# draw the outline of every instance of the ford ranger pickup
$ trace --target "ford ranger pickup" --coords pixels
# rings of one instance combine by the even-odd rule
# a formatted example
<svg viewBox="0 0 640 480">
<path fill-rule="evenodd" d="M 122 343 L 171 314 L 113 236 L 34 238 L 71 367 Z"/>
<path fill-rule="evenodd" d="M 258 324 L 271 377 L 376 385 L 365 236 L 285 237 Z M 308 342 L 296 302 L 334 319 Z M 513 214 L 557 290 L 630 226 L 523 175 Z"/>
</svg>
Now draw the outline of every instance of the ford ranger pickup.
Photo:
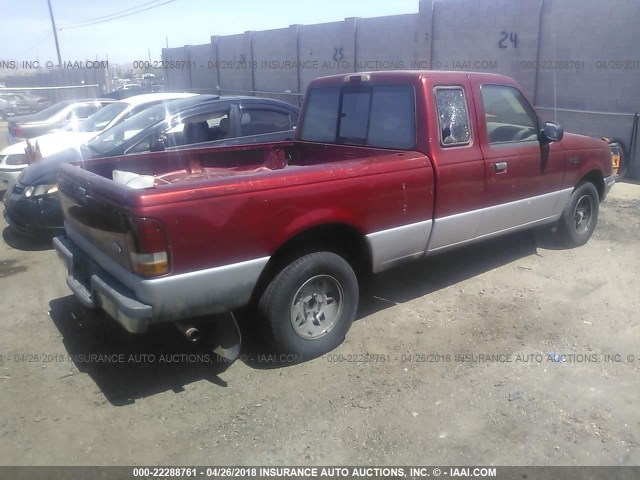
<svg viewBox="0 0 640 480">
<path fill-rule="evenodd" d="M 183 327 L 192 319 L 249 307 L 275 350 L 313 358 L 341 344 L 357 312 L 360 278 L 407 262 L 514 231 L 546 225 L 554 227 L 558 241 L 571 248 L 585 244 L 596 227 L 599 205 L 614 184 L 609 146 L 602 140 L 565 133 L 555 122 L 542 123 L 519 86 L 509 77 L 491 74 L 435 71 L 401 71 L 346 74 L 315 79 L 308 87 L 295 140 L 265 144 L 127 155 L 60 167 L 59 182 L 66 234 L 53 242 L 68 271 L 67 283 L 79 301 L 89 308 L 104 310 L 130 332 L 144 332 L 155 323 L 170 322 Z"/>
</svg>

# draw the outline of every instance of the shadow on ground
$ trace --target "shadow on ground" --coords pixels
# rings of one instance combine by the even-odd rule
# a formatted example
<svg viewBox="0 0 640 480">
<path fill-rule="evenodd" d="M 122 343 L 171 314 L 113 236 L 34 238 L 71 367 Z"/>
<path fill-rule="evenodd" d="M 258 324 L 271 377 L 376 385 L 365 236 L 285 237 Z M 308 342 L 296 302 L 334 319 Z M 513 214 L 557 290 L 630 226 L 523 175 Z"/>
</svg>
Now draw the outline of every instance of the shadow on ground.
<svg viewBox="0 0 640 480">
<path fill-rule="evenodd" d="M 517 233 L 500 238 L 482 242 L 405 265 L 377 275 L 364 287 L 361 295 L 358 318 L 362 318 L 392 306 L 406 302 L 448 287 L 470 278 L 503 266 L 517 260 L 537 253 L 537 247 L 548 248 L 552 245 L 551 234 L 543 231 L 537 232 L 528 231 Z"/>
<path fill-rule="evenodd" d="M 3 240 L 12 248 L 24 251 L 41 251 L 53 249 L 52 237 L 42 238 L 26 236 L 18 232 L 14 229 L 10 227 L 5 227 L 2 233 Z"/>
<path fill-rule="evenodd" d="M 89 374 L 113 406 L 129 404 L 138 399 L 169 390 L 179 392 L 188 384 L 202 379 L 223 387 L 227 384 L 218 376 L 231 365 L 212 353 L 213 341 L 209 338 L 195 344 L 188 342 L 173 325 L 159 327 L 141 335 L 131 335 L 102 313 L 85 309 L 71 295 L 51 302 L 51 318 L 62 335 L 64 345 L 80 371 Z M 360 304 L 356 320 L 362 319 L 374 313 L 448 287 L 467 279 L 537 253 L 537 245 L 546 248 L 552 245 L 550 235 L 546 233 L 522 232 L 471 246 L 399 267 L 375 276 L 361 286 Z M 280 368 L 301 362 L 293 358 L 274 354 L 262 341 L 255 319 L 249 312 L 240 312 L 237 316 L 242 334 L 242 348 L 240 360 L 252 368 L 261 369 Z"/>
<path fill-rule="evenodd" d="M 111 404 L 118 406 L 130 404 L 136 400 L 169 390 L 179 393 L 186 385 L 203 379 L 222 387 L 228 385 L 218 376 L 231 365 L 214 354 L 208 337 L 195 344 L 187 341 L 172 324 L 154 329 L 147 334 L 135 335 L 127 332 L 103 313 L 86 309 L 71 295 L 50 302 L 50 316 L 63 338 L 63 344 L 80 372 L 90 376 Z"/>
<path fill-rule="evenodd" d="M 554 234 L 548 228 L 532 231 L 520 232 L 500 238 L 486 241 L 419 261 L 409 263 L 372 277 L 361 282 L 359 305 L 356 321 L 361 320 L 375 313 L 448 287 L 467 279 L 537 253 L 537 247 L 547 249 L 558 248 L 554 242 Z M 290 356 L 275 354 L 265 347 L 250 313 L 242 312 L 238 316 L 243 336 L 242 361 L 254 369 L 269 369 L 286 367 L 301 362 Z"/>
</svg>

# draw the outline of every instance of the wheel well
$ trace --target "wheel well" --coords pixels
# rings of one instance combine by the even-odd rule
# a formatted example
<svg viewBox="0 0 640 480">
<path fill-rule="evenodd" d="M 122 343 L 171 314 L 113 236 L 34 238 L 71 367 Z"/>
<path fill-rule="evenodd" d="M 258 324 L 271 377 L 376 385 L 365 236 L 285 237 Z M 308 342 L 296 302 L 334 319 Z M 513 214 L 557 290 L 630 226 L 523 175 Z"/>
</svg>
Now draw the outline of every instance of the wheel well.
<svg viewBox="0 0 640 480">
<path fill-rule="evenodd" d="M 284 243 L 272 256 L 262 272 L 254 290 L 253 300 L 257 301 L 264 290 L 272 279 L 282 268 L 301 256 L 318 251 L 327 251 L 335 253 L 343 257 L 352 267 L 358 277 L 369 275 L 372 271 L 371 254 L 370 248 L 364 236 L 356 228 L 343 224 L 327 224 L 314 227 L 299 233 Z"/>
<path fill-rule="evenodd" d="M 578 183 L 577 186 L 581 184 L 589 182 L 593 184 L 596 188 L 598 192 L 600 200 L 602 200 L 604 193 L 605 186 L 604 184 L 604 180 L 603 176 L 601 172 L 597 170 L 592 170 L 582 177 Z"/>
</svg>

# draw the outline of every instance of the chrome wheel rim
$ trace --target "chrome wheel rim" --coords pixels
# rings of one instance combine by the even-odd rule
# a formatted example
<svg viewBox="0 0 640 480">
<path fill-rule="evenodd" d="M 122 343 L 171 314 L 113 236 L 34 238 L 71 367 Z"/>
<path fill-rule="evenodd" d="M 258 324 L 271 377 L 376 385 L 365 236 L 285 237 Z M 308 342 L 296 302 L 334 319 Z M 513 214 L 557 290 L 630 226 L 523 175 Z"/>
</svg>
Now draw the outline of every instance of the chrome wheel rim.
<svg viewBox="0 0 640 480">
<path fill-rule="evenodd" d="M 583 234 L 589 230 L 593 211 L 593 205 L 591 196 L 587 195 L 583 195 L 577 202 L 574 212 L 574 228 L 577 234 Z"/>
<path fill-rule="evenodd" d="M 301 285 L 292 300 L 290 310 L 290 319 L 293 329 L 297 335 L 305 339 L 315 340 L 328 334 L 335 326 L 341 314 L 343 305 L 343 290 L 340 284 L 335 278 L 328 275 L 319 275 L 311 278 Z"/>
</svg>

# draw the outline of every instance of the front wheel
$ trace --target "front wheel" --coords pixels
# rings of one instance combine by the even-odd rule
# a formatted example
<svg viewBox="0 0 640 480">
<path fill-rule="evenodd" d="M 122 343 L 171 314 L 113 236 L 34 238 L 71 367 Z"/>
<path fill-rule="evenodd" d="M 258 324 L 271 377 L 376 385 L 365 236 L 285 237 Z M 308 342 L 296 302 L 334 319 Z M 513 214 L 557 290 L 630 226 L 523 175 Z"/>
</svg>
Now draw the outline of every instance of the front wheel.
<svg viewBox="0 0 640 480">
<path fill-rule="evenodd" d="M 559 221 L 558 230 L 559 239 L 566 247 L 577 247 L 586 244 L 593 232 L 597 223 L 599 211 L 599 197 L 596 187 L 591 183 L 583 183 L 576 188 L 572 194 L 565 208 Z"/>
<path fill-rule="evenodd" d="M 258 310 L 266 328 L 267 339 L 278 352 L 300 355 L 304 358 L 314 358 L 336 348 L 343 340 L 353 321 L 357 310 L 359 291 L 356 275 L 348 262 L 338 255 L 330 252 L 317 252 L 300 257 L 282 269 L 273 279 L 262 295 L 258 305 Z"/>
</svg>

